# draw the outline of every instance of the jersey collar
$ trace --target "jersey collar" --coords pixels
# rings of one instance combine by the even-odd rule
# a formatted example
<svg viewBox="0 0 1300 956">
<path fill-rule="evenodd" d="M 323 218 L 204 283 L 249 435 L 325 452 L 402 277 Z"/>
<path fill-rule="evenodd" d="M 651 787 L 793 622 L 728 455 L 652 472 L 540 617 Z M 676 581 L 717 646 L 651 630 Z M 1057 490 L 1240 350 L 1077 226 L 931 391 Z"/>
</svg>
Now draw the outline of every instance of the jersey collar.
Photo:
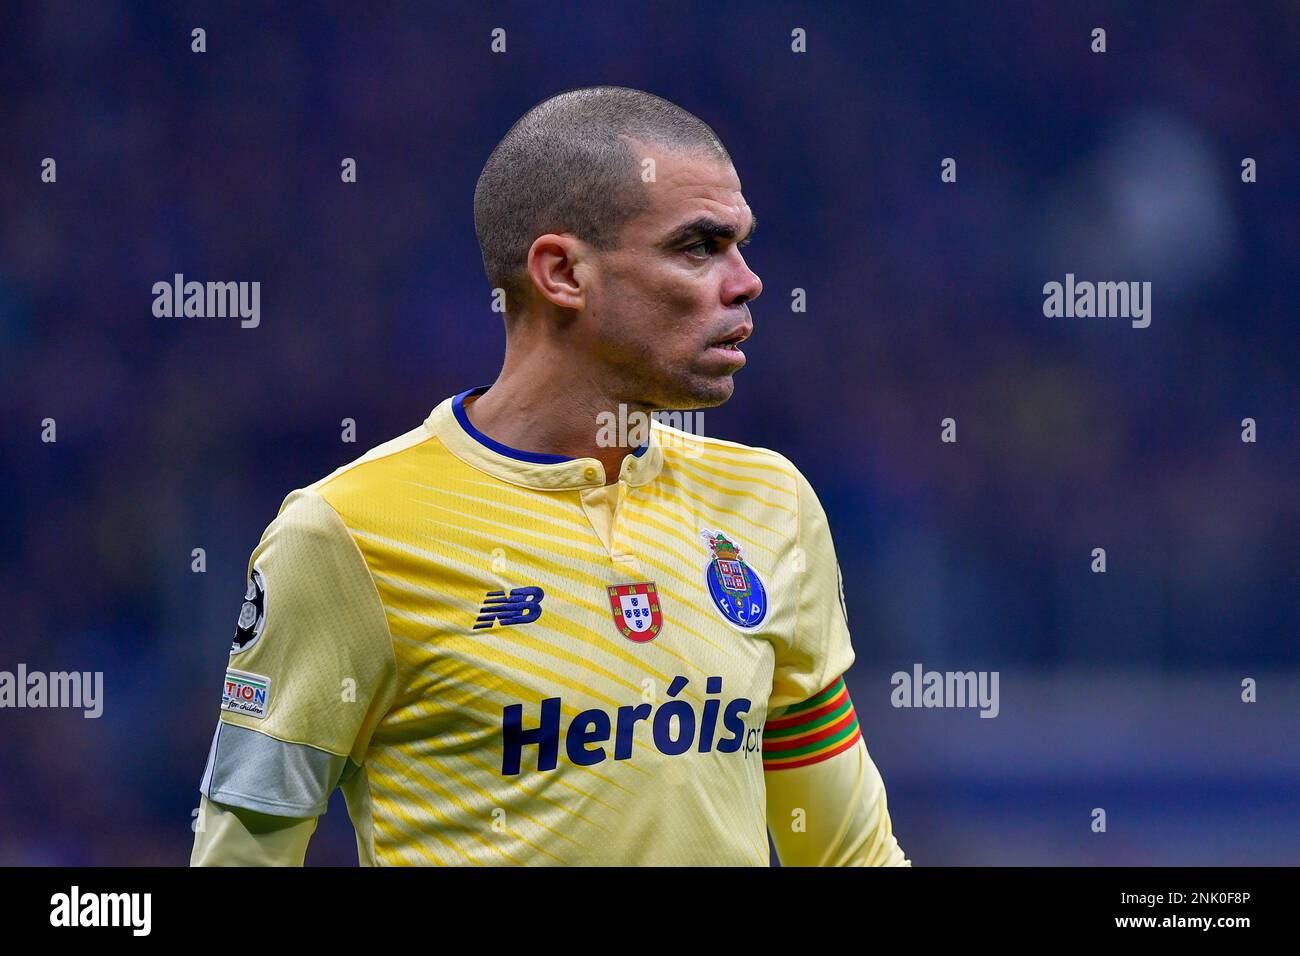
<svg viewBox="0 0 1300 956">
<path fill-rule="evenodd" d="M 584 489 L 605 486 L 605 473 L 602 463 L 594 458 L 572 458 L 551 454 L 519 450 L 496 441 L 474 427 L 464 408 L 464 399 L 484 394 L 491 386 L 485 385 L 472 388 L 444 400 L 429 414 L 425 424 L 455 456 L 482 471 L 511 483 L 544 490 Z M 662 466 L 663 452 L 653 426 L 647 444 L 624 457 L 618 479 L 633 487 L 645 484 L 657 476 Z"/>
</svg>

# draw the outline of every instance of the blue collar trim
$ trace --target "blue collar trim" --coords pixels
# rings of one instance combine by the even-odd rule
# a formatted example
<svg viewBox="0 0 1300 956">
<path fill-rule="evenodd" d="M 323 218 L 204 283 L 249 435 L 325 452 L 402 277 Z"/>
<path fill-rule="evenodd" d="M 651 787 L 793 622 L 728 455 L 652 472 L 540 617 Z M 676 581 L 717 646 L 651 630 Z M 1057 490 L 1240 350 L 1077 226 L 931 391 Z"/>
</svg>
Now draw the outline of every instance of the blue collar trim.
<svg viewBox="0 0 1300 956">
<path fill-rule="evenodd" d="M 464 407 L 464 400 L 468 397 L 481 395 L 489 389 L 489 384 L 468 389 L 453 398 L 452 409 L 457 421 L 467 434 L 486 447 L 497 453 L 514 459 L 536 464 L 555 464 L 568 462 L 576 460 L 565 456 L 519 450 L 495 441 L 475 428 L 470 421 Z M 633 456 L 639 458 L 648 450 L 648 443 L 634 450 Z"/>
</svg>

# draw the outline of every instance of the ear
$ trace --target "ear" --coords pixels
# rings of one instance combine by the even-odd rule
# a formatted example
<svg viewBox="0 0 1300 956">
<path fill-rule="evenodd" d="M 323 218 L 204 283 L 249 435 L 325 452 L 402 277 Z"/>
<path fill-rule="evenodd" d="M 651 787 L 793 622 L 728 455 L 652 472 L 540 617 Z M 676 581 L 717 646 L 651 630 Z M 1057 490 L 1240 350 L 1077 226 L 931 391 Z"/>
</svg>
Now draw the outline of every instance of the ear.
<svg viewBox="0 0 1300 956">
<path fill-rule="evenodd" d="M 526 268 L 535 291 L 549 302 L 561 308 L 579 311 L 586 305 L 586 280 L 589 275 L 591 251 L 587 245 L 573 235 L 548 233 L 535 239 L 528 253 Z"/>
</svg>

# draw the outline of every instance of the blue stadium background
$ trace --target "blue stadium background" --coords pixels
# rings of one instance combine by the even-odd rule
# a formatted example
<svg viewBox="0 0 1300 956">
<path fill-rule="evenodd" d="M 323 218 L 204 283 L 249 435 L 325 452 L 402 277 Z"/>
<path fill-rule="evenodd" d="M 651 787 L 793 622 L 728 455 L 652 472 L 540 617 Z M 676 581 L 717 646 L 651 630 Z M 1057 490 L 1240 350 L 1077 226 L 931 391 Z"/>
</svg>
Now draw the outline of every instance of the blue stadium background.
<svg viewBox="0 0 1300 956">
<path fill-rule="evenodd" d="M 494 379 L 503 345 L 473 235 L 471 196 L 481 164 L 511 123 L 534 102 L 566 88 L 607 83 L 647 89 L 698 113 L 726 142 L 762 229 L 746 257 L 766 284 L 734 400 L 705 416 L 707 434 L 780 449 L 807 473 L 831 515 L 859 660 L 848 678 L 903 846 L 917 864 L 1294 864 L 1300 861 L 1300 532 L 1298 72 L 1300 9 L 1293 4 L 922 4 L 825 7 L 819 4 L 317 5 L 43 3 L 6 3 L 0 15 L 0 502 L 0 669 L 104 670 L 106 713 L 0 711 L 0 864 L 182 864 L 249 553 L 286 494 L 419 422 L 443 396 Z M 262 282 L 262 323 L 153 317 L 151 285 L 174 275 Z M 934 670 L 998 670 L 1002 713 L 892 708 L 890 674 L 919 664 Z M 1152 323 L 1043 317 L 1041 286 L 1070 272 L 1082 279 L 1153 282 Z M 311 864 L 355 863 L 350 825 L 338 794 L 308 853 Z M 359 160 L 359 183 L 339 183 L 343 156 Z M 1092 548 L 1107 548 L 1107 574 L 1089 572 Z M 958 160 L 958 183 L 940 183 L 942 158 Z M 958 443 L 939 443 L 944 417 L 958 420 Z M 57 158 L 58 184 L 39 181 L 44 157 Z M 1107 29 L 1108 52 L 1089 52 L 1092 28 Z M 208 53 L 189 52 L 194 26 L 206 28 Z M 357 444 L 340 443 L 342 418 L 357 420 Z M 489 52 L 494 27 L 507 29 L 507 54 Z M 1257 419 L 1258 443 L 1240 441 L 1242 418 Z M 808 53 L 790 52 L 793 28 L 807 29 Z M 1258 161 L 1258 183 L 1241 182 L 1242 158 Z M 190 573 L 192 548 L 206 549 L 207 573 Z M 1107 809 L 1107 833 L 1090 831 L 1092 808 Z M 39 440 L 45 417 L 58 421 L 58 443 Z M 807 290 L 808 312 L 790 312 L 793 288 Z M 1258 703 L 1240 701 L 1245 677 L 1258 681 Z"/>
</svg>

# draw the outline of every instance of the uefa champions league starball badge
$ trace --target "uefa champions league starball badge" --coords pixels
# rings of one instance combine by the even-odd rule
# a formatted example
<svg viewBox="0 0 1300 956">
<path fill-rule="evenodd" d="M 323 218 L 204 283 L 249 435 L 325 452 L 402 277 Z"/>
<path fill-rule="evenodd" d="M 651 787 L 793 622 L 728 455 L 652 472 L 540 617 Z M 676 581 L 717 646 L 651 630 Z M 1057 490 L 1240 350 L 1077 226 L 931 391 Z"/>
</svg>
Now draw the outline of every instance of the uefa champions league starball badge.
<svg viewBox="0 0 1300 956">
<path fill-rule="evenodd" d="M 767 614 L 768 602 L 765 586 L 754 569 L 746 564 L 739 548 L 729 540 L 723 532 L 703 529 L 699 532 L 710 549 L 711 558 L 705 569 L 706 584 L 713 604 L 730 623 L 743 630 L 754 630 L 760 626 Z"/>
<path fill-rule="evenodd" d="M 265 579 L 260 569 L 255 566 L 252 570 L 248 579 L 244 601 L 241 606 L 237 623 L 237 628 L 230 651 L 232 655 L 248 650 L 262 635 L 266 621 L 266 588 Z"/>
</svg>

